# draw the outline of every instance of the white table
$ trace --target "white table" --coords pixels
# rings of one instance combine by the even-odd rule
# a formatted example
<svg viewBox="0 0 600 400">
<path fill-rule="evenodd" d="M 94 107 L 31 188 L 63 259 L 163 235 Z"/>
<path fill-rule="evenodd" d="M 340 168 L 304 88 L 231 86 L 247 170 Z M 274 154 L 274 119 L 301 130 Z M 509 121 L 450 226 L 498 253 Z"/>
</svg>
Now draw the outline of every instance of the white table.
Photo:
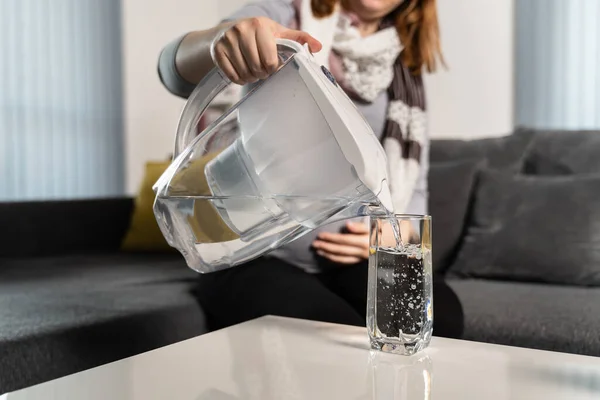
<svg viewBox="0 0 600 400">
<path fill-rule="evenodd" d="M 370 399 L 432 399 L 436 400 L 557 399 L 571 400 L 600 399 L 600 358 L 588 357 L 438 338 L 434 338 L 429 349 L 419 355 L 407 357 L 369 351 L 366 329 L 283 318 L 266 317 L 220 331 L 208 334 L 123 360 L 2 396 L 1 400 L 99 399 L 124 400 L 183 399 L 188 400 L 283 399 L 342 399 L 347 400 Z"/>
</svg>

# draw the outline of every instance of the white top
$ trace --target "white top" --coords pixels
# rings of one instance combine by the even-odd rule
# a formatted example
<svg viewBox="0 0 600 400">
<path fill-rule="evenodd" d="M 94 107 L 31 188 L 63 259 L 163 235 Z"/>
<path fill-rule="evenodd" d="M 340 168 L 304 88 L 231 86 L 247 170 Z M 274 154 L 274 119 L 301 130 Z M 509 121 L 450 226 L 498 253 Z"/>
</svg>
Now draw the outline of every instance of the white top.
<svg viewBox="0 0 600 400">
<path fill-rule="evenodd" d="M 434 337 L 429 349 L 413 357 L 409 357 L 369 351 L 367 334 L 364 328 L 271 317 L 266 317 L 195 338 L 127 359 L 0 397 L 1 400 L 98 400 L 102 399 L 127 400 L 181 399 L 190 400 L 238 400 L 245 399 L 276 400 L 297 399 L 356 400 L 360 399 L 511 400 L 527 399 L 562 400 L 600 399 L 600 358 L 444 339 Z"/>
</svg>

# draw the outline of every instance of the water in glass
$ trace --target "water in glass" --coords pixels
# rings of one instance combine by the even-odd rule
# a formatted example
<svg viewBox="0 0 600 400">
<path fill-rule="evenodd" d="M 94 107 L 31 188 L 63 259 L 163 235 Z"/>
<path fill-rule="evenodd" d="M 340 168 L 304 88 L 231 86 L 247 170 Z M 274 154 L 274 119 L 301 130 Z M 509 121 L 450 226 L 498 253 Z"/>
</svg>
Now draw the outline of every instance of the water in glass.
<svg viewBox="0 0 600 400">
<path fill-rule="evenodd" d="M 369 265 L 367 324 L 372 347 L 383 351 L 411 355 L 427 347 L 431 338 L 433 321 L 432 273 L 430 230 L 430 218 L 426 216 L 404 216 L 381 217 L 371 216 L 371 241 Z M 394 236 L 386 233 L 394 231 L 393 225 L 399 226 L 400 236 L 398 243 Z"/>
</svg>

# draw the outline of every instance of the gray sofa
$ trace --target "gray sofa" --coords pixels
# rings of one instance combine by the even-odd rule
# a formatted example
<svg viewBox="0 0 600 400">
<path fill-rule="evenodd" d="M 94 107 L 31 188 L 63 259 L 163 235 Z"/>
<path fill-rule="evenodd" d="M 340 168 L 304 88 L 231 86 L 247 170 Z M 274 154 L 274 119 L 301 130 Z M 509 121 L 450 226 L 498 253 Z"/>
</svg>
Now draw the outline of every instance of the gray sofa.
<svg viewBox="0 0 600 400">
<path fill-rule="evenodd" d="M 119 247 L 128 225 L 133 206 L 133 199 L 109 199 L 10 203 L 0 203 L 1 246 L 0 251 L 0 394 L 87 369 L 196 336 L 206 332 L 203 314 L 192 293 L 196 275 L 177 254 L 137 254 L 120 252 Z"/>
<path fill-rule="evenodd" d="M 445 140 L 432 142 L 430 180 L 430 211 L 433 216 L 434 267 L 445 274 L 463 303 L 465 314 L 465 339 L 593 355 L 600 355 L 600 276 L 595 258 L 600 254 L 600 218 L 589 198 L 600 191 L 594 176 L 600 169 L 600 133 L 576 132 L 534 132 L 521 129 L 505 138 L 468 141 Z M 0 394 L 66 375 L 205 333 L 206 327 L 202 312 L 193 295 L 195 273 L 188 269 L 179 254 L 122 253 L 118 248 L 128 225 L 134 203 L 129 198 L 0 204 L 0 342 Z M 544 236 L 550 234 L 544 226 L 573 226 L 558 244 Z M 539 204 L 546 194 L 563 202 Z M 557 261 L 565 268 L 554 268 Z M 531 183 L 533 192 L 525 190 Z"/>
<path fill-rule="evenodd" d="M 600 132 L 575 131 L 537 131 L 518 129 L 514 134 L 504 138 L 467 141 L 450 140 L 436 141 L 432 146 L 430 175 L 430 211 L 433 223 L 434 266 L 445 273 L 449 283 L 461 300 L 465 317 L 464 339 L 516 346 L 600 356 L 600 216 Z"/>
</svg>

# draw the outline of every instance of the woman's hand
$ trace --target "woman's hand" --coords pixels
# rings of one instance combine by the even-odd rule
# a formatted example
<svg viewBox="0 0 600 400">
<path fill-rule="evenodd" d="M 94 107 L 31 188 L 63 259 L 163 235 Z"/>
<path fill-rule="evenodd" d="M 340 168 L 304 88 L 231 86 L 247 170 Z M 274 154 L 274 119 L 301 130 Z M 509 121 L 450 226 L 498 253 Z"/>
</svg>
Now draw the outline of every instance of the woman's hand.
<svg viewBox="0 0 600 400">
<path fill-rule="evenodd" d="M 369 227 L 363 223 L 355 223 L 347 222 L 347 228 L 350 233 L 330 233 L 324 232 L 318 235 L 318 239 L 313 242 L 313 246 L 319 255 L 333 262 L 341 264 L 355 264 L 369 258 Z"/>
<path fill-rule="evenodd" d="M 308 44 L 312 52 L 317 52 L 322 48 L 321 43 L 306 32 L 289 29 L 268 18 L 262 17 L 256 17 L 239 20 L 223 31 L 221 35 L 217 36 L 213 42 L 211 54 L 214 62 L 232 82 L 242 85 L 248 83 L 252 83 L 265 78 L 276 71 L 279 65 L 279 60 L 276 45 L 276 38 L 281 38 L 293 40 L 303 44 Z"/>
</svg>

